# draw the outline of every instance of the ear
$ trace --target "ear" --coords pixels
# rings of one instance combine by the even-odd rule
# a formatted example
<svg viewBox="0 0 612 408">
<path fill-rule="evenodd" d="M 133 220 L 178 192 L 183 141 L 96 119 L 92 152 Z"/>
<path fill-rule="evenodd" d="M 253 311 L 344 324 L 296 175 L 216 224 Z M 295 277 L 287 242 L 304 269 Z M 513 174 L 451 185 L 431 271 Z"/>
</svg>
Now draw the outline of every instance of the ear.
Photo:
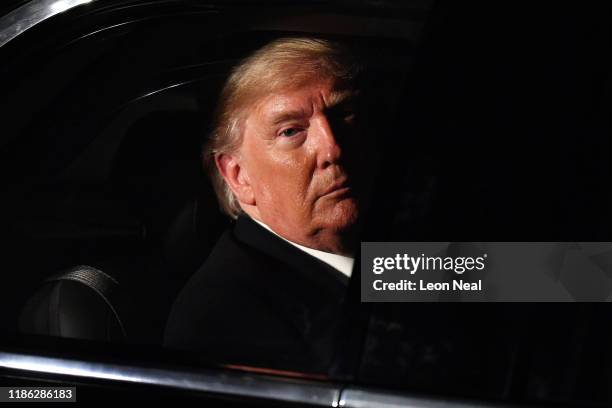
<svg viewBox="0 0 612 408">
<path fill-rule="evenodd" d="M 255 199 L 246 169 L 242 165 L 237 154 L 225 153 L 216 155 L 215 160 L 216 165 L 222 176 L 240 203 L 252 206 L 255 205 Z"/>
</svg>

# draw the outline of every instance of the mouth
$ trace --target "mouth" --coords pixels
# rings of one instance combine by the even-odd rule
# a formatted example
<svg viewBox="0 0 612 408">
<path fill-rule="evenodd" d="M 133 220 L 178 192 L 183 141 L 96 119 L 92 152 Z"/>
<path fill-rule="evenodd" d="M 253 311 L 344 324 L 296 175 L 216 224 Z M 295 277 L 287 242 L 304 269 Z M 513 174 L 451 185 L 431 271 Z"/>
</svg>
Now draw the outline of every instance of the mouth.
<svg viewBox="0 0 612 408">
<path fill-rule="evenodd" d="M 347 179 L 342 179 L 332 184 L 322 195 L 328 197 L 336 197 L 348 195 L 350 194 L 352 190 L 350 185 Z"/>
</svg>

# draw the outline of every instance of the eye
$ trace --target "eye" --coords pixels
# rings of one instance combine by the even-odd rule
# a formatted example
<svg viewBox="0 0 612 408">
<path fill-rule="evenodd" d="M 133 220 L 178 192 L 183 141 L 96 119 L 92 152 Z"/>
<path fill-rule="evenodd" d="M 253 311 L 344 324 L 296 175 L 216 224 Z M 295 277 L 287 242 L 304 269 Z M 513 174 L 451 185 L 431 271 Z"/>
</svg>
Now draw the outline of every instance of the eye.
<svg viewBox="0 0 612 408">
<path fill-rule="evenodd" d="M 356 112 L 352 111 L 348 111 L 344 113 L 344 121 L 348 123 L 351 123 L 355 121 L 357 116 Z"/>
<path fill-rule="evenodd" d="M 280 134 L 281 136 L 288 137 L 292 137 L 297 135 L 302 130 L 299 128 L 292 127 L 294 128 L 290 128 L 283 130 Z"/>
</svg>

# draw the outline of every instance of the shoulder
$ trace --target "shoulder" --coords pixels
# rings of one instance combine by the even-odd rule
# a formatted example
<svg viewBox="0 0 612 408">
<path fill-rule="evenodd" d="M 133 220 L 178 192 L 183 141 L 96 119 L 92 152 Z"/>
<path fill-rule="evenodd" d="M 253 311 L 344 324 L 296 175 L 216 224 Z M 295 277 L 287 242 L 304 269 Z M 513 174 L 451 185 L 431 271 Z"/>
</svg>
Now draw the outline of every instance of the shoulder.
<svg viewBox="0 0 612 408">
<path fill-rule="evenodd" d="M 177 298 L 171 312 L 166 326 L 165 343 L 173 347 L 189 349 L 199 349 L 211 342 L 223 342 L 227 347 L 232 340 L 258 331 L 258 327 L 265 327 L 271 330 L 270 334 L 283 337 L 287 336 L 270 309 L 265 293 L 270 290 L 274 290 L 274 282 L 265 279 L 264 274 L 273 260 L 254 250 L 236 239 L 231 231 L 227 231 L 221 238 L 206 261 L 192 277 Z"/>
<path fill-rule="evenodd" d="M 268 352 L 250 354 L 278 356 L 279 350 L 292 351 L 289 355 L 303 355 L 313 337 L 322 333 L 331 333 L 333 318 L 340 310 L 346 288 L 344 283 L 336 277 L 341 274 L 329 266 L 295 248 L 248 219 L 239 220 L 235 228 L 223 235 L 204 264 L 192 277 L 175 302 L 166 326 L 165 344 L 170 347 L 196 351 L 217 350 L 220 356 L 225 352 L 232 356 L 240 356 L 243 351 L 259 348 Z"/>
<path fill-rule="evenodd" d="M 221 237 L 206 260 L 190 279 L 183 290 L 181 296 L 194 292 L 201 293 L 215 287 L 224 287 L 239 291 L 245 291 L 257 286 L 261 281 L 262 274 L 266 274 L 277 261 L 273 256 L 263 253 L 247 243 L 237 239 L 233 230 L 228 230 Z"/>
</svg>

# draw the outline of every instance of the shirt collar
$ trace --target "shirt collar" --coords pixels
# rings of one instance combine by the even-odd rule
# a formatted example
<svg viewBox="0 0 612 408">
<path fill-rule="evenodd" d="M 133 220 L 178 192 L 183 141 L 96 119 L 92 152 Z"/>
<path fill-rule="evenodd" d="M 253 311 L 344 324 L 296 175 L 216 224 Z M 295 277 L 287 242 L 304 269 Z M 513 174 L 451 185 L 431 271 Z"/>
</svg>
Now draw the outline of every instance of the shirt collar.
<svg viewBox="0 0 612 408">
<path fill-rule="evenodd" d="M 293 242 L 281 236 L 264 223 L 254 218 L 251 219 L 277 236 L 295 247 L 329 265 L 348 277 L 351 276 L 354 263 L 354 258 L 318 250 L 306 247 Z"/>
</svg>

